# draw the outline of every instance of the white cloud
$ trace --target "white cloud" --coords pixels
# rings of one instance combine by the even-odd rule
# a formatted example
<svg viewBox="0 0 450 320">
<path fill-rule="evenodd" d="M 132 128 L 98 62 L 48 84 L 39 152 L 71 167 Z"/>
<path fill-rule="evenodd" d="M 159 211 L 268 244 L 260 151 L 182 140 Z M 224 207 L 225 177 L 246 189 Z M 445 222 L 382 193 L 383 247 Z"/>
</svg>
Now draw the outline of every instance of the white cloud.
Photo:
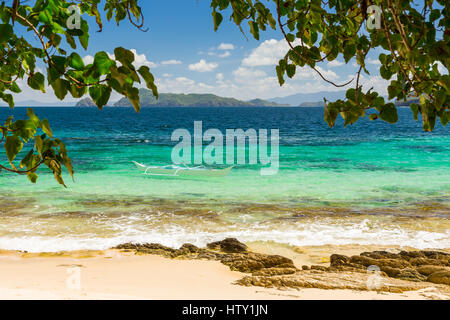
<svg viewBox="0 0 450 320">
<path fill-rule="evenodd" d="M 344 62 L 342 62 L 338 60 L 334 60 L 332 61 L 331 61 L 327 63 L 328 67 L 338 67 L 344 65 Z"/>
<path fill-rule="evenodd" d="M 381 65 L 381 62 L 379 60 L 375 59 L 369 59 L 371 58 L 367 59 L 367 63 L 375 65 Z"/>
<path fill-rule="evenodd" d="M 193 71 L 202 72 L 210 72 L 214 70 L 218 67 L 218 64 L 214 63 L 209 63 L 207 62 L 203 59 L 201 59 L 198 63 L 189 65 L 189 70 Z"/>
<path fill-rule="evenodd" d="M 240 67 L 234 71 L 233 70 L 233 74 L 238 82 L 246 82 L 249 80 L 257 80 L 258 78 L 262 78 L 267 76 L 266 72 L 265 72 L 261 70 L 248 68 L 242 67 Z"/>
<path fill-rule="evenodd" d="M 380 76 L 369 76 L 361 74 L 360 80 L 360 84 L 363 86 L 363 90 L 366 91 L 372 88 L 373 88 L 372 92 L 373 91 L 377 92 L 382 95 L 387 95 L 387 88 L 390 83 L 390 80 L 386 80 L 384 79 Z"/>
<path fill-rule="evenodd" d="M 439 61 L 437 63 L 438 71 L 442 74 L 449 74 L 449 72 L 447 68 Z"/>
<path fill-rule="evenodd" d="M 226 51 L 222 54 L 217 55 L 221 58 L 225 58 L 231 56 L 231 53 L 228 51 Z"/>
<path fill-rule="evenodd" d="M 151 68 L 157 67 L 157 64 L 148 60 L 145 54 L 138 54 L 136 50 L 134 49 L 129 50 L 134 54 L 135 62 L 134 60 L 133 65 L 137 68 L 144 66 L 153 67 Z M 88 64 L 92 64 L 94 61 L 94 57 L 90 55 L 88 55 L 83 58 L 83 62 L 87 65 Z M 115 59 L 115 55 L 107 52 L 107 53 L 110 58 L 111 59 Z"/>
<path fill-rule="evenodd" d="M 216 74 L 216 79 L 219 81 L 223 81 L 224 80 L 224 76 L 223 73 L 220 73 Z"/>
<path fill-rule="evenodd" d="M 220 50 L 234 50 L 235 48 L 236 47 L 232 44 L 228 43 L 221 43 L 218 47 L 217 49 Z"/>
<path fill-rule="evenodd" d="M 129 50 L 134 53 L 135 60 L 133 64 L 134 66 L 138 67 L 142 66 L 155 67 L 157 66 L 157 64 L 148 60 L 147 59 L 145 54 L 138 54 L 136 50 L 134 49 Z"/>
<path fill-rule="evenodd" d="M 289 50 L 289 46 L 284 39 L 279 40 L 271 39 L 265 41 L 252 51 L 249 56 L 242 61 L 242 65 L 251 67 L 277 65 L 279 60 L 283 58 Z M 297 45 L 300 43 L 297 41 L 292 44 Z"/>
<path fill-rule="evenodd" d="M 88 55 L 84 57 L 83 60 L 84 64 L 87 65 L 92 64 L 94 61 L 94 57 L 90 55 Z"/>
<path fill-rule="evenodd" d="M 175 60 L 173 59 L 171 60 L 167 60 L 160 63 L 163 65 L 178 65 L 183 63 L 179 60 Z"/>
<path fill-rule="evenodd" d="M 191 85 L 195 84 L 195 81 L 191 79 L 184 77 L 178 77 L 174 79 L 176 80 L 174 81 L 176 81 L 181 84 L 187 85 Z"/>
</svg>

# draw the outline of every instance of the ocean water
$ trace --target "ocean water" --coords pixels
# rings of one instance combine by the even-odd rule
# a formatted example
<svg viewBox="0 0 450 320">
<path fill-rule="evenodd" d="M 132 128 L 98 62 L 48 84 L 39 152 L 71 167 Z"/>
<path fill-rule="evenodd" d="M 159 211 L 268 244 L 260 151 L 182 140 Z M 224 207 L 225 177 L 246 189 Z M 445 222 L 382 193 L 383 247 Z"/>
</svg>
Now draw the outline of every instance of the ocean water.
<svg viewBox="0 0 450 320">
<path fill-rule="evenodd" d="M 54 134 L 66 143 L 75 168 L 75 183 L 65 174 L 68 189 L 59 186 L 45 169 L 40 169 L 38 183 L 33 186 L 26 177 L 0 172 L 0 249 L 26 250 L 32 252 L 84 249 L 104 249 L 126 242 L 155 242 L 174 247 L 189 242 L 198 245 L 231 236 L 244 241 L 274 242 L 292 245 L 365 244 L 411 246 L 418 248 L 450 248 L 450 127 L 443 128 L 439 123 L 434 133 L 423 133 L 420 123 L 414 121 L 409 107 L 399 109 L 400 122 L 395 125 L 364 120 L 346 128 L 338 121 L 336 128 L 331 129 L 323 122 L 323 108 L 145 108 L 138 114 L 127 108 L 106 108 L 102 111 L 88 108 L 34 108 L 37 115 L 50 121 Z M 260 176 L 261 165 L 236 165 L 227 177 L 203 179 L 156 178 L 145 176 L 134 167 L 132 160 L 151 165 L 170 165 L 172 148 L 176 143 L 171 141 L 171 134 L 177 127 L 193 131 L 194 121 L 203 121 L 203 129 L 216 128 L 224 132 L 228 128 L 280 129 L 280 169 L 275 176 Z M 25 118 L 26 108 L 0 108 L 0 120 L 12 114 L 18 119 Z"/>
</svg>

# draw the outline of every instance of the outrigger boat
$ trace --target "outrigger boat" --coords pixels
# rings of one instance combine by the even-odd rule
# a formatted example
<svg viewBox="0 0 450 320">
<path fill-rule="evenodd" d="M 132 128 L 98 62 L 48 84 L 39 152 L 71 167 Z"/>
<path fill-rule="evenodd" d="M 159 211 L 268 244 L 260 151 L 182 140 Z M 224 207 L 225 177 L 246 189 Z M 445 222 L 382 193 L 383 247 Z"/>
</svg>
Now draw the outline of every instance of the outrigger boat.
<svg viewBox="0 0 450 320">
<path fill-rule="evenodd" d="M 179 177 L 223 177 L 227 175 L 231 170 L 234 167 L 232 166 L 222 169 L 210 169 L 203 166 L 189 167 L 183 163 L 183 166 L 174 165 L 160 166 L 147 166 L 143 164 L 133 161 L 133 162 L 139 170 L 143 172 L 143 174 L 153 176 Z"/>
</svg>

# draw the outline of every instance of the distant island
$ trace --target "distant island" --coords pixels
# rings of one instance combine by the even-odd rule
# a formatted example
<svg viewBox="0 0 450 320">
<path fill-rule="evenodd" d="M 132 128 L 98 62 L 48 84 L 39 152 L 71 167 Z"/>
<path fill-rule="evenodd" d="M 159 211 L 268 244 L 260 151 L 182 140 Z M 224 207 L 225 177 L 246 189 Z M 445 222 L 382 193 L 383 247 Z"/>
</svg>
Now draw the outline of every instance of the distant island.
<svg viewBox="0 0 450 320">
<path fill-rule="evenodd" d="M 262 107 L 277 107 L 290 106 L 287 104 L 281 104 L 260 99 L 256 99 L 248 101 L 242 101 L 237 99 L 221 97 L 213 94 L 186 94 L 160 93 L 158 101 L 153 95 L 151 91 L 146 89 L 140 89 L 140 99 L 142 107 L 201 107 L 205 106 L 212 107 Z M 91 98 L 86 98 L 79 101 L 76 105 L 78 107 L 96 107 Z M 127 98 L 122 98 L 112 106 L 119 107 L 131 107 L 131 104 Z"/>
<path fill-rule="evenodd" d="M 400 100 L 395 102 L 395 105 L 398 107 L 406 107 L 411 105 L 412 103 L 419 104 L 420 102 L 418 98 L 410 98 L 406 101 L 404 101 Z M 299 107 L 324 107 L 324 101 L 320 101 L 316 102 L 305 102 L 300 104 Z"/>
</svg>

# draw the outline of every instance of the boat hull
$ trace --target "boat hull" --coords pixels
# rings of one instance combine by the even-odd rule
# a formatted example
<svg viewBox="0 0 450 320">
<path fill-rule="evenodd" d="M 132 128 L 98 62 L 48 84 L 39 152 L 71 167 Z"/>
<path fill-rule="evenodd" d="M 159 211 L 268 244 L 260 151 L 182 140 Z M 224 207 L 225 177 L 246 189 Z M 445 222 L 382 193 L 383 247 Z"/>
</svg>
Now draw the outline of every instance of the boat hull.
<svg viewBox="0 0 450 320">
<path fill-rule="evenodd" d="M 182 168 L 184 167 L 173 168 L 153 167 L 144 165 L 136 162 L 133 162 L 140 171 L 147 175 L 154 176 L 177 177 L 222 177 L 226 176 L 230 172 L 233 167 L 232 166 L 227 168 L 221 169 L 215 169 L 193 168 Z"/>
</svg>

